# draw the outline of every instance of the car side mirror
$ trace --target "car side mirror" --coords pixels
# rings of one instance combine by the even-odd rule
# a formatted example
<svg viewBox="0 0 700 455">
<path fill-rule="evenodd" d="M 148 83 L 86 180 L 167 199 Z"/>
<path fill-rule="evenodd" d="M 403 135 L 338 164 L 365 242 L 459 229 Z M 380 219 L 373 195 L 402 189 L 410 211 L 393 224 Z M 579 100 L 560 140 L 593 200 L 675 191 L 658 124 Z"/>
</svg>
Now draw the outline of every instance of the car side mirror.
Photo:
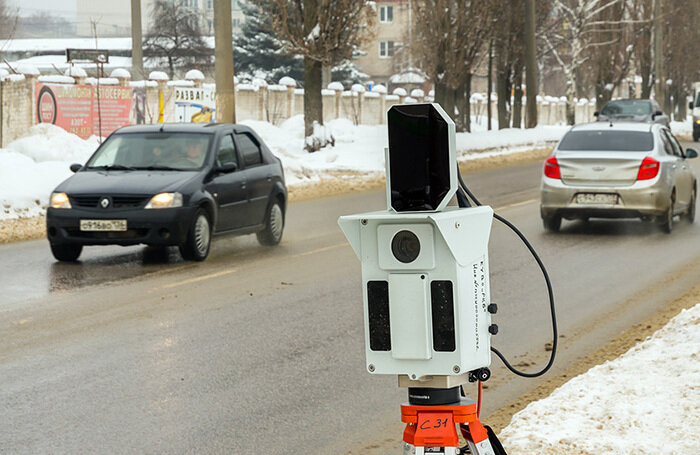
<svg viewBox="0 0 700 455">
<path fill-rule="evenodd" d="M 83 167 L 82 165 L 78 163 L 75 163 L 70 165 L 70 170 L 74 173 L 78 172 Z"/>
<path fill-rule="evenodd" d="M 599 111 L 595 111 L 593 114 L 595 117 L 599 117 L 600 114 Z"/>
<path fill-rule="evenodd" d="M 659 110 L 657 110 L 653 113 L 652 118 L 653 119 L 659 116 L 664 116 L 663 111 Z"/>
<path fill-rule="evenodd" d="M 216 166 L 215 171 L 222 173 L 230 173 L 235 172 L 238 168 L 237 164 L 235 163 L 226 163 L 217 167 Z"/>
<path fill-rule="evenodd" d="M 692 110 L 693 110 L 693 102 L 689 102 L 689 109 Z"/>
<path fill-rule="evenodd" d="M 687 148 L 685 151 L 685 157 L 688 158 L 696 158 L 698 157 L 698 153 L 695 149 Z"/>
</svg>

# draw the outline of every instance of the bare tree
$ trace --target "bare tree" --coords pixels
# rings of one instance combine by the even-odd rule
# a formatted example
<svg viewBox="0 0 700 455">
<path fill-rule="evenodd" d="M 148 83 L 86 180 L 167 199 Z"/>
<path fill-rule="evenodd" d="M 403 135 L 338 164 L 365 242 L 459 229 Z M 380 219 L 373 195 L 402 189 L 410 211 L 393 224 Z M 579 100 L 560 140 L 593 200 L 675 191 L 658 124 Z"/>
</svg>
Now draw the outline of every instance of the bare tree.
<svg viewBox="0 0 700 455">
<path fill-rule="evenodd" d="M 144 56 L 149 59 L 163 59 L 167 61 L 170 78 L 174 77 L 175 68 L 190 64 L 199 64 L 210 65 L 213 51 L 204 41 L 200 26 L 200 15 L 192 8 L 185 6 L 180 1 L 156 0 L 151 13 L 153 23 L 158 25 L 152 27 L 144 41 Z"/>
<path fill-rule="evenodd" d="M 370 5 L 375 3 L 363 0 L 256 0 L 268 12 L 278 38 L 290 53 L 304 56 L 304 103 L 305 135 L 307 139 L 307 150 L 312 151 L 317 150 L 326 144 L 311 139 L 314 132 L 314 124 L 323 125 L 322 84 L 322 70 L 324 66 L 330 66 L 350 58 L 354 50 L 372 38 L 376 13 Z"/>
<path fill-rule="evenodd" d="M 465 0 L 415 0 L 413 4 L 413 13 L 415 26 L 412 45 L 417 64 L 432 80 L 435 86 L 435 98 L 462 129 L 469 130 L 470 126 L 469 97 L 472 72 L 483 54 L 484 43 L 491 25 L 492 9 L 490 2 Z"/>
<path fill-rule="evenodd" d="M 700 3 L 680 0 L 664 0 L 664 24 L 666 29 L 664 35 L 664 55 L 666 70 L 670 84 L 666 89 L 668 102 L 664 105 L 669 114 L 673 114 L 676 120 L 686 120 L 687 97 L 692 94 L 692 83 L 700 80 L 700 60 L 694 57 L 700 53 L 700 31 L 695 24 L 700 14 Z"/>
<path fill-rule="evenodd" d="M 18 21 L 18 13 L 16 9 L 8 7 L 6 0 L 0 0 L 0 38 L 5 39 L 9 39 L 14 37 Z"/>
<path fill-rule="evenodd" d="M 591 50 L 596 47 L 604 46 L 613 44 L 613 38 L 609 39 L 596 33 L 600 31 L 600 27 L 619 24 L 621 20 L 607 20 L 604 15 L 614 7 L 618 7 L 624 0 L 552 0 L 557 27 L 551 28 L 551 33 L 543 35 L 548 49 L 554 56 L 556 61 L 561 67 L 566 78 L 566 111 L 567 123 L 574 124 L 575 120 L 575 99 L 577 92 L 579 72 L 583 65 L 590 57 Z"/>
</svg>

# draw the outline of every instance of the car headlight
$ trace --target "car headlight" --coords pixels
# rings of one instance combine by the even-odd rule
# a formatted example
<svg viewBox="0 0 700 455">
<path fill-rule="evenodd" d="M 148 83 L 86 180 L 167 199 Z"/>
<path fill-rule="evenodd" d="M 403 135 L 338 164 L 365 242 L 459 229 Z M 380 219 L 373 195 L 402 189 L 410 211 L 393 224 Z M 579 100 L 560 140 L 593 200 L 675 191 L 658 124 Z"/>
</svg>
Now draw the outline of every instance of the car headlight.
<svg viewBox="0 0 700 455">
<path fill-rule="evenodd" d="M 62 192 L 55 192 L 51 194 L 50 203 L 50 207 L 57 209 L 68 209 L 72 208 L 70 201 L 66 193 Z"/>
<path fill-rule="evenodd" d="M 159 193 L 152 197 L 145 207 L 145 209 L 154 209 L 169 208 L 182 207 L 183 203 L 183 198 L 181 193 L 175 192 L 173 193 Z"/>
</svg>

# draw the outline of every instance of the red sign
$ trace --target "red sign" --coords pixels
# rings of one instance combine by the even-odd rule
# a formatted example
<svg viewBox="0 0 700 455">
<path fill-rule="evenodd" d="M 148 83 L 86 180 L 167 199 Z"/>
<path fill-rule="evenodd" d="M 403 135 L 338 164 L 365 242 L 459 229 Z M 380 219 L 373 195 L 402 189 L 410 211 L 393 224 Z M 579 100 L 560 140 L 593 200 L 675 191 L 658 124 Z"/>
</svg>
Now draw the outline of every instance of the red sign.
<svg viewBox="0 0 700 455">
<path fill-rule="evenodd" d="M 37 123 L 51 123 L 61 127 L 67 131 L 85 139 L 93 135 L 106 136 L 121 126 L 128 125 L 130 121 L 132 98 L 132 88 L 119 86 L 99 86 L 99 95 L 96 87 L 89 85 L 71 85 L 49 84 L 37 82 L 36 93 Z"/>
</svg>

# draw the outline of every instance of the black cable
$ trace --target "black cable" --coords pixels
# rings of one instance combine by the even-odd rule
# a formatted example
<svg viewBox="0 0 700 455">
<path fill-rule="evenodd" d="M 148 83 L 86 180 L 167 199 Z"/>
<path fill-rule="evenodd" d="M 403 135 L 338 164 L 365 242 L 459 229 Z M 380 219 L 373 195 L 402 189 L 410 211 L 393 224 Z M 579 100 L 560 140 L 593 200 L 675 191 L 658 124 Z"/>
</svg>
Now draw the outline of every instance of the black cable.
<svg viewBox="0 0 700 455">
<path fill-rule="evenodd" d="M 545 280 L 547 288 L 551 313 L 553 336 L 552 349 L 549 361 L 543 369 L 534 373 L 528 373 L 520 371 L 511 365 L 502 353 L 492 346 L 491 351 L 495 353 L 509 370 L 515 374 L 524 377 L 532 378 L 541 376 L 549 370 L 554 362 L 557 347 L 558 337 L 558 331 L 555 312 L 554 299 L 550 278 L 544 265 L 533 247 L 520 230 L 507 220 L 494 212 L 494 218 L 507 226 L 518 236 L 528 249 L 536 261 L 541 270 Z M 461 187 L 478 207 L 482 205 L 465 184 L 460 172 L 458 172 L 458 178 Z"/>
</svg>

